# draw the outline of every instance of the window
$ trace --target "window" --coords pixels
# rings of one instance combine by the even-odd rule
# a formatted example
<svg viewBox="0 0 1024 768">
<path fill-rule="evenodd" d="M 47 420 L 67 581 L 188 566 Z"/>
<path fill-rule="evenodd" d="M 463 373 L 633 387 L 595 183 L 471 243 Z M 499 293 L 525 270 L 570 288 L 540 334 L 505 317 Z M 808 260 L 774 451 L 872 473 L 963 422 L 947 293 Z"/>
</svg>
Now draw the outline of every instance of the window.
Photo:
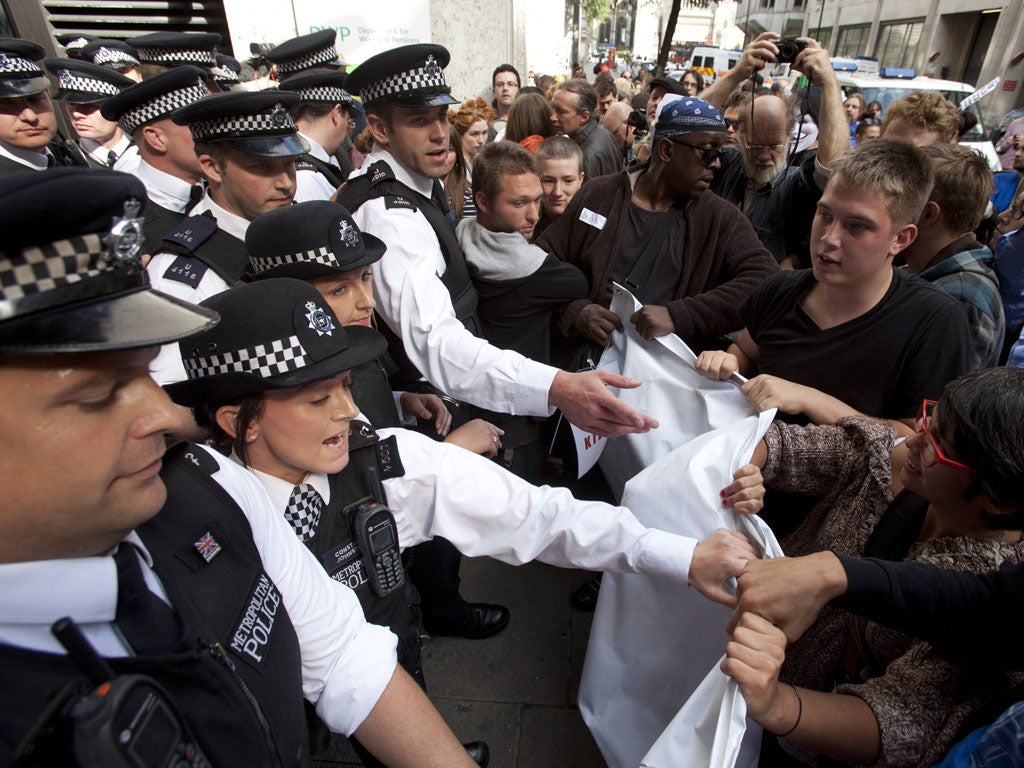
<svg viewBox="0 0 1024 768">
<path fill-rule="evenodd" d="M 828 27 L 826 28 L 810 29 L 808 32 L 808 36 L 818 41 L 821 46 L 826 49 L 829 49 L 831 40 L 832 28 Z M 837 55 L 833 50 L 830 55 Z"/>
<path fill-rule="evenodd" d="M 794 0 L 793 5 L 794 8 L 799 8 L 803 6 L 803 0 Z"/>
<path fill-rule="evenodd" d="M 879 37 L 876 49 L 876 54 L 881 66 L 898 67 L 912 67 L 915 59 L 923 27 L 923 20 L 914 20 L 885 23 L 881 25 Z"/>
<path fill-rule="evenodd" d="M 864 54 L 867 50 L 867 41 L 870 30 L 870 24 L 848 26 L 840 28 L 835 49 L 831 55 L 845 57 Z"/>
</svg>

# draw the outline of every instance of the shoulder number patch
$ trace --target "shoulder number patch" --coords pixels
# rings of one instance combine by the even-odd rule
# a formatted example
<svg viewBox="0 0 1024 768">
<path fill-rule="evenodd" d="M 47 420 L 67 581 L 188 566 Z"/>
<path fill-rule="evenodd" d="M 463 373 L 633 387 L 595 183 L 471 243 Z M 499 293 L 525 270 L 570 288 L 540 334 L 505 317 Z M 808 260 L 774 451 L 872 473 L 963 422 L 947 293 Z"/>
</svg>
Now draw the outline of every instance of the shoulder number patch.
<svg viewBox="0 0 1024 768">
<path fill-rule="evenodd" d="M 206 264 L 193 257 L 178 256 L 171 264 L 163 274 L 163 278 L 185 284 L 191 288 L 197 289 L 208 268 Z"/>
<path fill-rule="evenodd" d="M 402 195 L 385 195 L 384 198 L 386 209 L 404 209 L 416 211 L 417 207 L 415 203 L 407 197 Z"/>
</svg>

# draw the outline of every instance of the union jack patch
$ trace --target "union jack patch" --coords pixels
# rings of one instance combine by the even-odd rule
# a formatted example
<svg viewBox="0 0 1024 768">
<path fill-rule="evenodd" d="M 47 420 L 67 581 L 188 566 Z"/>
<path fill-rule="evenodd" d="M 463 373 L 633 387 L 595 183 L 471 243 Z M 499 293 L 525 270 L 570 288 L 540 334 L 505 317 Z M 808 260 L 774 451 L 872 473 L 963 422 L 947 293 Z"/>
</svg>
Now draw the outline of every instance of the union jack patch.
<svg viewBox="0 0 1024 768">
<path fill-rule="evenodd" d="M 216 540 L 210 532 L 206 532 L 192 545 L 207 564 L 221 551 L 221 546 Z"/>
</svg>

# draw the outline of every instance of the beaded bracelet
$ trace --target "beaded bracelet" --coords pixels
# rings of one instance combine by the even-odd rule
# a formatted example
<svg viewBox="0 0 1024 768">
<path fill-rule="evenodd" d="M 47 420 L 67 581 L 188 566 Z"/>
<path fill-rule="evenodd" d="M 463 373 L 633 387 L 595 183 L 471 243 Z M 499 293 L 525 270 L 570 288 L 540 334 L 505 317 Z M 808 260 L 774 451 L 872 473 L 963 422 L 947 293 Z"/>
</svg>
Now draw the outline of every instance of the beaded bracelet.
<svg viewBox="0 0 1024 768">
<path fill-rule="evenodd" d="M 802 699 L 797 689 L 794 685 L 790 684 L 790 686 L 793 690 L 798 702 L 798 716 L 792 727 L 784 733 L 776 735 L 780 738 L 785 738 L 794 732 L 801 722 L 802 714 Z"/>
</svg>

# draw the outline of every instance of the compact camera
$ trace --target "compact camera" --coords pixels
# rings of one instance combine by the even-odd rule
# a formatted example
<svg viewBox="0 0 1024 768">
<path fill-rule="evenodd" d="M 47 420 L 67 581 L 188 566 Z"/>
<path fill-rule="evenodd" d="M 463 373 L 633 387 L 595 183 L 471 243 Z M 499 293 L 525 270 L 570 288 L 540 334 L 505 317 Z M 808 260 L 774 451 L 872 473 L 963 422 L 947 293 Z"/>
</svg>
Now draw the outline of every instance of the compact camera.
<svg viewBox="0 0 1024 768">
<path fill-rule="evenodd" d="M 784 63 L 793 64 L 800 53 L 808 47 L 808 43 L 800 41 L 795 38 L 783 38 L 774 41 L 779 52 L 777 56 L 777 63 Z"/>
</svg>

